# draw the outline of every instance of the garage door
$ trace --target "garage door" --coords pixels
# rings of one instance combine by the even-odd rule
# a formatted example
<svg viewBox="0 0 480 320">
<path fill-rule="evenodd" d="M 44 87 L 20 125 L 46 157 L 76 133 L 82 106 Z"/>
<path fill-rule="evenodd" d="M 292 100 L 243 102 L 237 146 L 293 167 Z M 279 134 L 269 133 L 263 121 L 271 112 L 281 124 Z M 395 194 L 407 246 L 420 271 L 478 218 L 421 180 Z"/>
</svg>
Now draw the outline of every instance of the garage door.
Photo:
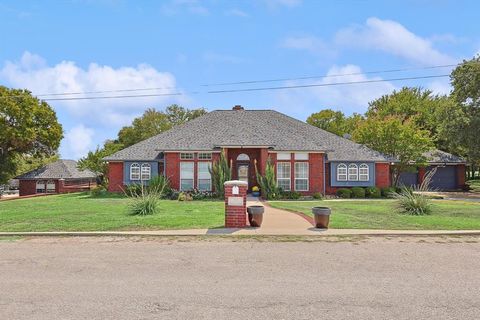
<svg viewBox="0 0 480 320">
<path fill-rule="evenodd" d="M 418 184 L 417 179 L 417 173 L 415 172 L 402 172 L 400 175 L 399 181 L 400 185 L 409 186 L 413 186 Z"/>
<path fill-rule="evenodd" d="M 437 171 L 433 177 L 430 186 L 432 189 L 443 190 L 453 190 L 458 188 L 457 183 L 456 166 L 445 166 L 443 167 L 437 167 Z M 431 170 L 430 166 L 427 170 Z"/>
</svg>

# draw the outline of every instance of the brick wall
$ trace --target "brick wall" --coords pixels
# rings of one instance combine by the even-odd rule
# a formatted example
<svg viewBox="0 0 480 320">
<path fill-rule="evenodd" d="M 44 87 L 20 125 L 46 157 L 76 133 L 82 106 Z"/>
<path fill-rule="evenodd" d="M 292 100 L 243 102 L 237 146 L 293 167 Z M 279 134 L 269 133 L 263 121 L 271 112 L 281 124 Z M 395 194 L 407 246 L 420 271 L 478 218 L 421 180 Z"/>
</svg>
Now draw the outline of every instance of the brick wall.
<svg viewBox="0 0 480 320">
<path fill-rule="evenodd" d="M 309 153 L 309 192 L 302 192 L 302 193 L 311 195 L 318 192 L 320 193 L 324 193 L 324 154 L 316 153 Z"/>
<path fill-rule="evenodd" d="M 463 164 L 456 166 L 457 172 L 457 184 L 458 188 L 464 189 L 466 187 L 465 183 L 466 175 L 466 166 Z"/>
<path fill-rule="evenodd" d="M 225 227 L 230 228 L 241 228 L 246 227 L 247 223 L 246 204 L 247 185 L 238 185 L 239 190 L 239 194 L 233 195 L 232 191 L 233 185 L 227 182 L 225 185 Z M 228 206 L 228 197 L 241 197 L 243 201 L 241 206 Z"/>
<path fill-rule="evenodd" d="M 165 158 L 165 167 L 166 177 L 169 179 L 171 188 L 178 190 L 180 189 L 180 157 L 179 153 L 165 153 L 164 160 Z"/>
<path fill-rule="evenodd" d="M 375 183 L 376 187 L 381 188 L 387 187 L 391 186 L 390 171 L 390 165 L 387 163 L 376 163 L 375 166 Z"/>
<path fill-rule="evenodd" d="M 24 196 L 36 194 L 36 180 L 19 180 L 19 194 L 20 196 Z"/>
<path fill-rule="evenodd" d="M 124 185 L 123 180 L 123 162 L 109 162 L 108 165 L 108 178 L 109 182 L 108 191 L 113 192 L 122 192 L 123 190 Z"/>
</svg>

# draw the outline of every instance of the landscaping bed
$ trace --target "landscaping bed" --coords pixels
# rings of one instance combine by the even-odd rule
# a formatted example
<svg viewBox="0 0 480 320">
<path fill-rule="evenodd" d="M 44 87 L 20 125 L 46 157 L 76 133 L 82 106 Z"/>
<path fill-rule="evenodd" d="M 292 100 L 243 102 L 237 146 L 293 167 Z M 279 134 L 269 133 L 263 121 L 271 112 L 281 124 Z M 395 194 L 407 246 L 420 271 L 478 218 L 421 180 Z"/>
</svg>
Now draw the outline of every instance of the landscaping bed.
<svg viewBox="0 0 480 320">
<path fill-rule="evenodd" d="M 158 213 L 146 216 L 133 216 L 127 214 L 128 199 L 121 195 L 109 194 L 99 197 L 93 197 L 86 193 L 74 193 L 72 194 L 56 195 L 0 202 L 0 232 L 13 231 L 98 231 L 121 230 L 145 230 L 178 229 L 209 228 L 222 227 L 224 223 L 224 202 L 211 200 L 205 201 L 183 201 L 159 200 L 160 209 Z"/>
<path fill-rule="evenodd" d="M 324 206 L 332 208 L 332 214 L 330 217 L 330 228 L 349 229 L 363 229 L 426 230 L 480 230 L 480 203 L 467 202 L 461 201 L 438 200 L 432 201 L 432 214 L 421 216 L 414 216 L 398 212 L 395 200 L 326 200 L 324 201 L 270 201 L 269 203 L 272 207 L 306 214 L 312 216 L 311 208 L 315 206 Z"/>
</svg>

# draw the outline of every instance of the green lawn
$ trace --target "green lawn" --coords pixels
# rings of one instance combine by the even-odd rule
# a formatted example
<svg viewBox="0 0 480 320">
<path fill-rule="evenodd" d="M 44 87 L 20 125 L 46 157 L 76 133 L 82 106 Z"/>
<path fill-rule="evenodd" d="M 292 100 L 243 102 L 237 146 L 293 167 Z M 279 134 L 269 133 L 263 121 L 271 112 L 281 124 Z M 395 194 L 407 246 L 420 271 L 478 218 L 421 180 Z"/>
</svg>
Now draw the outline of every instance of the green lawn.
<svg viewBox="0 0 480 320">
<path fill-rule="evenodd" d="M 114 196 L 94 198 L 85 193 L 70 194 L 49 196 L 0 202 L 0 231 L 96 231 L 119 230 L 144 230 L 169 229 L 211 228 L 224 226 L 224 201 L 196 201 L 182 202 L 167 200 L 161 200 L 161 210 L 156 214 L 149 216 L 131 216 L 126 213 L 127 199 L 121 196 Z"/>
<path fill-rule="evenodd" d="M 330 221 L 330 227 L 344 229 L 426 229 L 433 230 L 437 229 L 450 230 L 458 230 L 462 229 L 467 230 L 480 230 L 480 203 L 458 201 L 434 200 L 432 207 L 432 214 L 424 216 L 412 216 L 400 213 L 396 209 L 395 200 L 366 200 L 356 201 L 327 200 L 323 201 L 273 201 L 269 202 L 272 207 L 304 213 L 311 216 L 311 208 L 314 206 L 326 206 L 332 208 L 332 213 Z"/>
</svg>

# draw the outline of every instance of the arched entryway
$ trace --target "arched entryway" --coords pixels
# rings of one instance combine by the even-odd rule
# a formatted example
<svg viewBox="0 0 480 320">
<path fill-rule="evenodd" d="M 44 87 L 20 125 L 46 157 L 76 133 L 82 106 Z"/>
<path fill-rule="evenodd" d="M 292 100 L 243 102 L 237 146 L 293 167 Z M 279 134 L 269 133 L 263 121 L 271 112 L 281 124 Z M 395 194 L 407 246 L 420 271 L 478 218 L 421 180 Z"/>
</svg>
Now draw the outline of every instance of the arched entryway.
<svg viewBox="0 0 480 320">
<path fill-rule="evenodd" d="M 250 173 L 250 158 L 247 154 L 243 153 L 242 153 L 237 156 L 236 161 L 237 179 L 241 181 L 246 181 L 250 188 L 250 185 L 249 179 Z"/>
</svg>

